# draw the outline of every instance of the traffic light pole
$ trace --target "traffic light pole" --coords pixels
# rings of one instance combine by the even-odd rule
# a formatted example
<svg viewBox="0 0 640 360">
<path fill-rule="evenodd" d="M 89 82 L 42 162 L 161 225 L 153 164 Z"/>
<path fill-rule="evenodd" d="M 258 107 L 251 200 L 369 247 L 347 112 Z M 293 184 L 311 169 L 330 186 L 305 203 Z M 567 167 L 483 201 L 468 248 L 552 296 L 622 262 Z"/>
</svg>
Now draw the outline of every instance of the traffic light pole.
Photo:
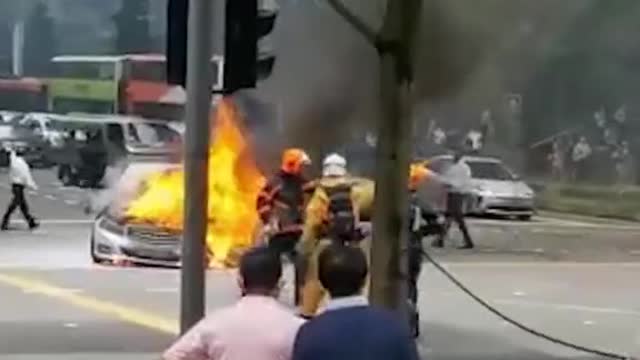
<svg viewBox="0 0 640 360">
<path fill-rule="evenodd" d="M 376 173 L 375 207 L 373 217 L 373 234 L 371 254 L 371 277 L 370 298 L 374 304 L 397 310 L 401 316 L 407 316 L 407 280 L 408 265 L 407 261 L 408 235 L 408 182 L 410 158 L 410 144 L 411 126 L 409 120 L 409 109 L 411 105 L 412 56 L 411 51 L 421 9 L 419 0 L 395 0 L 387 2 L 387 12 L 376 45 L 380 58 L 380 94 L 381 116 L 378 128 L 378 139 Z"/>
<path fill-rule="evenodd" d="M 189 11 L 187 53 L 187 88 L 185 150 L 184 163 L 185 168 L 184 199 L 184 230 L 182 250 L 181 289 L 181 306 L 180 329 L 182 334 L 188 330 L 204 316 L 205 308 L 205 271 L 206 267 L 204 254 L 208 215 L 208 154 L 210 127 L 209 115 L 211 108 L 211 68 L 210 64 L 212 52 L 213 34 L 212 22 L 213 0 L 190 0 Z"/>
</svg>

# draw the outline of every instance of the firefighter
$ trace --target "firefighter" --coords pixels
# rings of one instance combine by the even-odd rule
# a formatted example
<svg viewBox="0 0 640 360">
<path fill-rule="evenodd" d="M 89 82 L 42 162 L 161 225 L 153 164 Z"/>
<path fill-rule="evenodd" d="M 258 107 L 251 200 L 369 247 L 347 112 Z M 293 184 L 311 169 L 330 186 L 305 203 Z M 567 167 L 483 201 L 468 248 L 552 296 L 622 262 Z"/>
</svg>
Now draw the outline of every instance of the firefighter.
<svg viewBox="0 0 640 360">
<path fill-rule="evenodd" d="M 292 148 L 283 152 L 280 170 L 271 178 L 267 182 L 259 194 L 257 200 L 257 208 L 263 227 L 263 237 L 270 248 L 276 251 L 279 255 L 285 255 L 296 267 L 295 282 L 297 288 L 301 280 L 299 262 L 296 250 L 296 246 L 301 236 L 304 220 L 304 212 L 305 194 L 310 184 L 303 175 L 304 168 L 312 163 L 310 158 L 302 149 Z M 298 301 L 299 291 L 296 290 L 296 304 Z"/>
<path fill-rule="evenodd" d="M 324 297 L 325 293 L 318 279 L 317 268 L 317 260 L 318 256 L 326 246 L 336 242 L 348 246 L 359 246 L 364 248 L 364 237 L 358 227 L 361 209 L 359 205 L 367 201 L 366 188 L 363 194 L 356 194 L 356 181 L 348 176 L 346 159 L 338 154 L 331 154 L 324 159 L 323 164 L 322 178 L 318 181 L 313 195 L 306 209 L 306 222 L 300 246 L 301 257 L 306 260 L 306 274 L 301 296 L 300 315 L 308 319 L 315 315 Z"/>
<path fill-rule="evenodd" d="M 409 185 L 409 202 L 410 206 L 409 221 L 410 226 L 409 237 L 408 266 L 408 278 L 409 312 L 410 327 L 415 338 L 419 335 L 419 327 L 418 294 L 417 284 L 422 268 L 423 244 L 422 246 L 424 220 L 423 211 L 418 200 L 417 190 L 422 183 L 435 177 L 423 164 L 412 164 L 410 168 Z"/>
</svg>

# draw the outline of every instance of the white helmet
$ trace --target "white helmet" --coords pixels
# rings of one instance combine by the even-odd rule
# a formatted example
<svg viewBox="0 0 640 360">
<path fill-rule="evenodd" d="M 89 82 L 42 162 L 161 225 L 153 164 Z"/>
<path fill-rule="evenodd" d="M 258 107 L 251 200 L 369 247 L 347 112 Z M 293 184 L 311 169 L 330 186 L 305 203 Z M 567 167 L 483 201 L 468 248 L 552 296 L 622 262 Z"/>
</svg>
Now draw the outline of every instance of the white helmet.
<svg viewBox="0 0 640 360">
<path fill-rule="evenodd" d="M 329 155 L 324 159 L 323 163 L 323 167 L 322 174 L 324 177 L 337 176 L 347 176 L 347 162 L 345 158 L 339 155 L 334 153 Z"/>
</svg>

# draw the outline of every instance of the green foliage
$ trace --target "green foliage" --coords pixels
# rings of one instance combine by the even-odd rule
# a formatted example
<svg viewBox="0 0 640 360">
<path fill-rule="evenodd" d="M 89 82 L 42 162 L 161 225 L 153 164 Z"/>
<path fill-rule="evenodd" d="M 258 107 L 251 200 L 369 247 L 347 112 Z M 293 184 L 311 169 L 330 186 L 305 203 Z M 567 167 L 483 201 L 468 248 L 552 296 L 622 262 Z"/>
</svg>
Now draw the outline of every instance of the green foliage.
<svg viewBox="0 0 640 360">
<path fill-rule="evenodd" d="M 153 47 L 153 42 L 150 36 L 148 15 L 149 7 L 149 0 L 124 0 L 120 10 L 113 18 L 117 31 L 115 42 L 116 52 L 122 54 L 146 53 L 151 51 Z"/>
<path fill-rule="evenodd" d="M 576 15 L 575 19 L 567 24 L 565 31 L 557 35 L 542 54 L 542 61 L 536 74 L 526 88 L 525 98 L 527 102 L 525 109 L 525 135 L 530 141 L 539 138 L 553 131 L 575 126 L 584 126 L 593 121 L 593 112 L 604 106 L 611 112 L 623 104 L 632 105 L 637 102 L 635 97 L 640 89 L 640 73 L 637 66 L 640 60 L 640 47 L 634 39 L 640 27 L 637 19 L 640 14 L 640 2 L 632 0 L 618 0 L 614 1 L 594 0 Z"/>
<path fill-rule="evenodd" d="M 585 215 L 630 220 L 640 220 L 640 187 L 619 187 L 613 186 L 609 187 L 601 186 L 555 184 L 547 187 L 540 195 L 538 201 L 541 209 Z"/>
</svg>

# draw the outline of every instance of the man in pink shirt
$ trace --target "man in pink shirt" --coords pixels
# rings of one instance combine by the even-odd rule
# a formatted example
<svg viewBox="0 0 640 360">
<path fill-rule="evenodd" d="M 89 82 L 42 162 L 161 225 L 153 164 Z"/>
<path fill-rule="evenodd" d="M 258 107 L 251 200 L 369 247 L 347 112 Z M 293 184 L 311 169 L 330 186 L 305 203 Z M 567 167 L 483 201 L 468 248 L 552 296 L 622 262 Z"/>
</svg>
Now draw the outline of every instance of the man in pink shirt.
<svg viewBox="0 0 640 360">
<path fill-rule="evenodd" d="M 190 330 L 165 352 L 163 360 L 287 360 L 291 358 L 293 343 L 299 328 L 304 322 L 277 301 L 282 271 L 282 264 L 279 256 L 267 248 L 256 248 L 247 252 L 240 261 L 239 284 L 242 290 L 242 298 L 234 305 L 214 312 L 203 319 Z"/>
</svg>

